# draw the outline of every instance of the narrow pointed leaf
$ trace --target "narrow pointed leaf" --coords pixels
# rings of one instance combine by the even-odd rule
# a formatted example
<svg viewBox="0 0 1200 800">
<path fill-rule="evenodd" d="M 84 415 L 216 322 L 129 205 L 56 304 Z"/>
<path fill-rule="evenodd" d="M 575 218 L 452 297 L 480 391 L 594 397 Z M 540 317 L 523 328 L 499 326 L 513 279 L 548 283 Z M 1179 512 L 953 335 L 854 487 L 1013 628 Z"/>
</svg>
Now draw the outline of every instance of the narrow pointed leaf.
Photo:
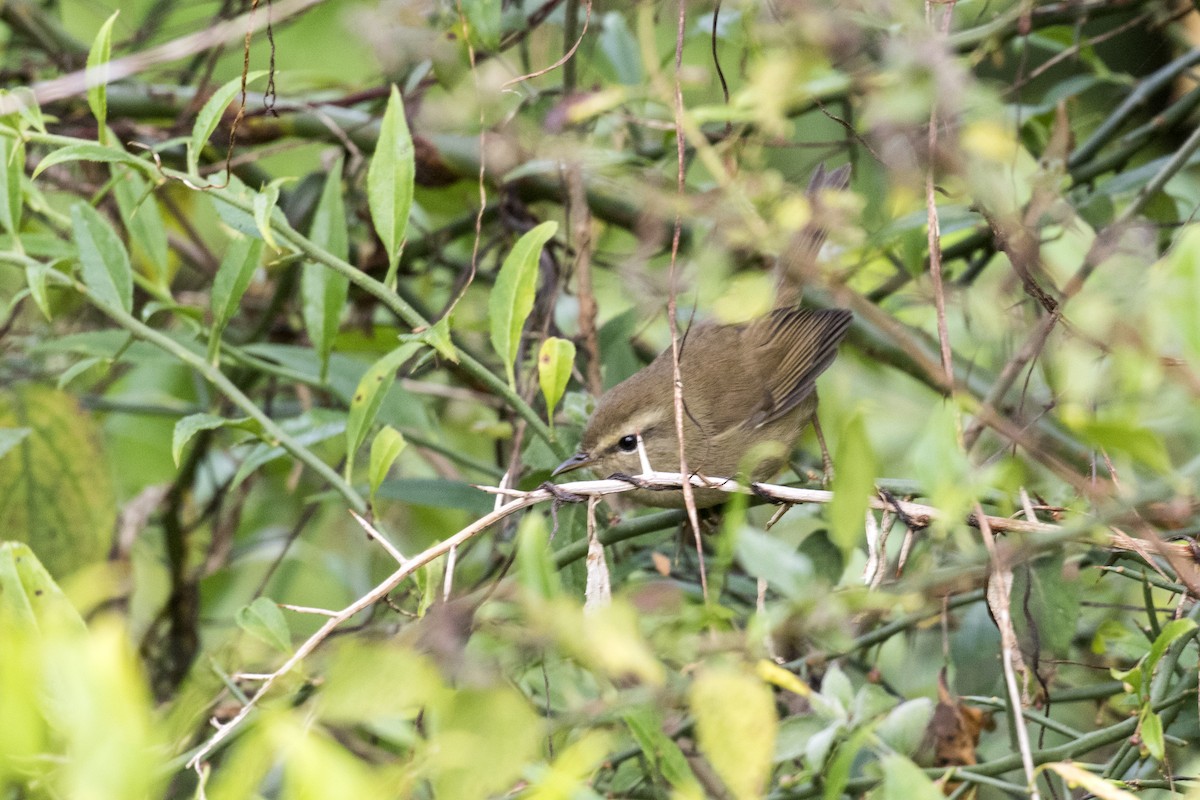
<svg viewBox="0 0 1200 800">
<path fill-rule="evenodd" d="M 197 175 L 200 156 L 204 147 L 208 142 L 234 97 L 240 93 L 242 84 L 241 76 L 232 79 L 217 89 L 201 109 L 197 116 L 187 148 L 187 167 L 190 174 Z M 265 70 L 250 72 L 246 77 L 247 85 L 266 74 Z"/>
<path fill-rule="evenodd" d="M 320 378 L 325 381 L 328 373 L 328 363 L 347 297 L 349 282 L 347 278 L 323 265 L 307 261 L 303 266 L 301 279 L 302 311 L 307 332 L 320 361 Z M 348 234 L 342 188 L 342 162 L 340 158 L 328 175 L 315 212 L 309 239 L 343 261 L 348 257 Z"/>
<path fill-rule="evenodd" d="M 515 388 L 515 362 L 519 352 L 521 334 L 525 321 L 533 307 L 538 271 L 538 263 L 543 247 L 557 231 L 557 223 L 551 221 L 540 224 L 523 235 L 517 242 L 502 264 L 490 297 L 489 312 L 493 347 L 504 363 L 509 384 Z"/>
<path fill-rule="evenodd" d="M 19 247 L 19 240 L 16 236 L 18 232 L 22 215 L 22 182 L 25 164 L 25 151 L 23 143 L 17 139 L 0 135 L 0 227 L 13 235 L 13 243 Z"/>
<path fill-rule="evenodd" d="M 59 148 L 47 154 L 35 167 L 31 177 L 35 179 L 46 170 L 59 164 L 75 161 L 86 161 L 102 163 L 123 163 L 137 167 L 144 168 L 144 163 L 132 155 L 117 148 L 94 143 L 84 143 Z"/>
<path fill-rule="evenodd" d="M 107 86 L 109 75 L 109 63 L 111 59 L 112 29 L 120 10 L 113 12 L 102 25 L 91 45 L 86 63 L 87 103 L 98 123 L 98 138 L 101 144 L 106 144 L 108 135 L 106 123 L 107 115 Z"/>
<path fill-rule="evenodd" d="M 137 171 L 128 169 L 115 169 L 113 188 L 122 221 L 127 231 L 136 261 L 142 267 L 140 271 L 151 283 L 165 294 L 169 294 L 168 244 L 166 230 L 158 203 L 148 184 Z"/>
<path fill-rule="evenodd" d="M 180 463 L 184 446 L 197 434 L 206 430 L 212 430 L 225 427 L 242 425 L 249 421 L 248 418 L 230 419 L 216 415 L 205 413 L 196 413 L 180 419 L 175 425 L 172 440 L 172 457 L 177 467 Z"/>
<path fill-rule="evenodd" d="M 82 267 L 83 283 L 105 302 L 129 312 L 132 306 L 132 272 L 128 255 L 117 233 L 102 216 L 86 203 L 79 202 L 72 206 L 71 211 L 73 232 Z"/>
<path fill-rule="evenodd" d="M 228 322 L 236 312 L 259 264 L 264 244 L 262 240 L 244 236 L 233 235 L 214 280 L 211 295 L 213 325 L 208 354 L 211 363 L 218 364 L 221 336 Z"/>
<path fill-rule="evenodd" d="M 346 472 L 348 482 L 351 476 L 354 456 L 374 421 L 386 392 L 390 388 L 397 369 L 420 350 L 421 345 L 415 342 L 407 342 L 376 361 L 363 375 L 352 398 L 346 424 Z"/>
<path fill-rule="evenodd" d="M 376 148 L 367 173 L 367 190 L 369 207 L 376 232 L 383 243 L 389 259 L 389 267 L 385 282 L 388 287 L 393 286 L 405 237 L 412 203 L 415 168 L 414 150 L 402 99 L 398 89 L 393 85 L 381 126 Z"/>
</svg>

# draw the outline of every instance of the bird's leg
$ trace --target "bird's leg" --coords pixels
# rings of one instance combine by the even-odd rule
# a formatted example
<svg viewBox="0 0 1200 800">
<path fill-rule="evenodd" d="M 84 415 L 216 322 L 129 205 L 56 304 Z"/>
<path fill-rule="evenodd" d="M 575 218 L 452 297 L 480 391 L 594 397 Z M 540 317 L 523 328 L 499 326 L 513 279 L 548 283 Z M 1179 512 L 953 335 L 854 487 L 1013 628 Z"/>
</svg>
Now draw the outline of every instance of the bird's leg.
<svg viewBox="0 0 1200 800">
<path fill-rule="evenodd" d="M 549 482 L 545 482 L 537 488 L 545 490 L 555 499 L 556 503 L 577 503 L 584 502 L 587 498 L 586 496 L 577 494 L 564 490 L 557 485 Z"/>
<path fill-rule="evenodd" d="M 822 485 L 827 487 L 832 484 L 834 476 L 834 467 L 827 446 L 819 420 L 819 417 L 814 413 L 812 420 L 813 428 L 821 450 L 823 468 Z"/>
</svg>

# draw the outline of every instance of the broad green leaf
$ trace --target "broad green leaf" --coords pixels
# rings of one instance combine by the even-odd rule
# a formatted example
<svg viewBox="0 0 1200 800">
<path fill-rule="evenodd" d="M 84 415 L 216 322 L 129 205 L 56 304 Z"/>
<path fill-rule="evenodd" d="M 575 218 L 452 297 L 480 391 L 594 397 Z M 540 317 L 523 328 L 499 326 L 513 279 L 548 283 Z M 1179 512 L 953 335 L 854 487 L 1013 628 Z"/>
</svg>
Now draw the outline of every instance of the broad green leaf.
<svg viewBox="0 0 1200 800">
<path fill-rule="evenodd" d="M 35 303 L 47 321 L 53 318 L 47 290 L 47 271 L 52 267 L 47 264 L 39 263 L 35 265 L 29 265 L 25 267 L 26 284 Z"/>
<path fill-rule="evenodd" d="M 241 300 L 259 265 L 264 242 L 260 239 L 234 234 L 229 237 L 229 243 L 213 282 L 210 299 L 213 322 L 208 351 L 208 359 L 214 366 L 219 363 L 221 336 L 228 322 L 238 310 Z"/>
<path fill-rule="evenodd" d="M 553 762 L 521 795 L 524 800 L 563 800 L 569 798 L 586 796 L 584 790 L 590 790 L 592 780 L 608 754 L 613 743 L 611 735 L 595 730 L 588 730 L 555 756 Z"/>
<path fill-rule="evenodd" d="M 369 474 L 370 494 L 370 501 L 374 503 L 376 493 L 396 459 L 406 447 L 406 441 L 401 433 L 391 426 L 385 426 L 373 439 L 370 450 Z"/>
<path fill-rule="evenodd" d="M 351 482 L 352 470 L 355 454 L 365 439 L 368 431 L 373 423 L 386 392 L 390 387 L 398 368 L 418 352 L 421 345 L 408 341 L 376 361 L 362 376 L 351 400 L 345 431 L 346 435 L 346 472 L 347 482 Z"/>
<path fill-rule="evenodd" d="M 384 722 L 388 717 L 415 718 L 425 707 L 441 704 L 449 691 L 436 667 L 424 656 L 408 648 L 396 647 L 394 642 L 347 638 L 329 642 L 332 650 L 320 694 L 319 710 L 322 721 L 351 725 L 374 721 Z"/>
<path fill-rule="evenodd" d="M 1140 730 L 1141 739 L 1151 757 L 1161 762 L 1165 755 L 1165 747 L 1164 732 L 1161 717 L 1150 709 L 1148 705 L 1144 707 Z"/>
<path fill-rule="evenodd" d="M 1147 654 L 1143 669 L 1147 675 L 1153 675 L 1158 663 L 1171 645 L 1180 638 L 1191 633 L 1197 629 L 1197 624 L 1194 620 L 1185 617 L 1170 622 L 1163 626 Z"/>
<path fill-rule="evenodd" d="M 920 697 L 902 703 L 891 710 L 875 729 L 879 738 L 896 752 L 910 757 L 917 753 L 925 737 L 928 726 L 934 714 L 934 705 L 932 699 Z"/>
<path fill-rule="evenodd" d="M 879 788 L 871 793 L 872 800 L 943 800 L 944 796 L 942 790 L 915 764 L 909 758 L 895 754 L 887 754 L 882 759 L 883 781 Z"/>
<path fill-rule="evenodd" d="M 689 705 L 694 718 L 699 748 L 735 798 L 761 798 L 771 771 L 778 725 L 772 691 L 751 673 L 724 668 L 704 668 L 695 678 L 689 692 Z"/>
<path fill-rule="evenodd" d="M 302 267 L 301 288 L 303 317 L 309 338 L 321 362 L 320 380 L 326 381 L 328 373 L 328 362 L 346 303 L 349 283 L 348 278 L 321 264 L 307 261 Z M 342 185 L 342 159 L 339 159 L 327 176 L 321 196 L 314 214 L 309 239 L 341 260 L 347 259 L 349 246 Z"/>
<path fill-rule="evenodd" d="M 128 312 L 132 309 L 132 271 L 128 255 L 117 233 L 107 221 L 87 203 L 77 202 L 71 208 L 73 234 L 79 253 L 83 283 L 104 302 Z"/>
<path fill-rule="evenodd" d="M 74 161 L 85 161 L 101 163 L 123 163 L 139 169 L 146 166 L 143 162 L 134 156 L 120 149 L 95 143 L 69 145 L 52 151 L 38 163 L 31 176 L 36 179 L 41 173 L 53 166 Z"/>
<path fill-rule="evenodd" d="M 868 439 L 861 413 L 855 413 L 850 419 L 840 437 L 834 461 L 833 499 L 829 507 L 830 538 L 845 553 L 863 544 L 865 533 L 865 517 L 869 499 L 875 488 L 875 456 Z"/>
<path fill-rule="evenodd" d="M 549 423 L 553 426 L 555 408 L 562 397 L 570 378 L 575 356 L 575 346 L 571 341 L 549 336 L 543 342 L 539 351 L 538 362 L 539 384 L 547 406 L 547 416 Z"/>
<path fill-rule="evenodd" d="M 0 523 L 1 537 L 27 542 L 54 576 L 61 577 L 104 559 L 111 542 L 116 513 L 116 500 L 109 463 L 101 447 L 101 430 L 91 415 L 70 395 L 39 384 L 20 384 L 0 389 L 0 428 L 28 428 L 30 432 L 0 462 Z"/>
<path fill-rule="evenodd" d="M 744 525 L 738 529 L 734 544 L 734 550 L 737 560 L 751 576 L 767 581 L 773 589 L 790 598 L 799 598 L 805 595 L 805 585 L 812 579 L 813 569 L 811 562 L 792 545 L 777 537 L 768 535 L 749 525 Z"/>
<path fill-rule="evenodd" d="M 553 237 L 557 229 L 557 223 L 551 221 L 540 224 L 523 235 L 517 242 L 502 264 L 489 300 L 489 314 L 493 347 L 504 363 L 510 387 L 515 388 L 515 362 L 519 352 L 521 333 L 534 301 L 538 272 L 538 265 L 543 246 Z"/>
<path fill-rule="evenodd" d="M 32 430 L 27 427 L 5 427 L 0 429 L 0 458 L 2 458 L 10 451 L 28 437 Z"/>
<path fill-rule="evenodd" d="M 107 144 L 108 133 L 106 121 L 107 117 L 107 86 L 109 78 L 109 63 L 111 59 L 112 29 L 120 10 L 113 12 L 102 25 L 92 43 L 86 62 L 87 103 L 98 123 L 98 139 L 101 144 Z"/>
<path fill-rule="evenodd" d="M 168 245 L 166 231 L 158 203 L 148 184 L 135 169 L 113 169 L 113 188 L 122 221 L 128 233 L 135 262 L 142 266 L 142 274 L 165 296 L 169 296 L 170 277 L 168 263 Z"/>
<path fill-rule="evenodd" d="M 278 605 L 273 601 L 265 597 L 258 597 L 252 603 L 239 609 L 236 615 L 237 624 L 246 632 L 282 652 L 289 652 L 291 647 L 291 638 L 287 623 Z"/>
<path fill-rule="evenodd" d="M 625 713 L 623 719 L 640 749 L 655 771 L 663 776 L 677 793 L 676 797 L 691 799 L 705 796 L 685 756 L 677 743 L 663 732 L 661 722 L 654 713 L 651 706 L 643 705 Z"/>
<path fill-rule="evenodd" d="M 393 288 L 407 230 L 408 220 L 412 205 L 415 170 L 414 148 L 401 95 L 397 87 L 393 85 L 367 175 L 368 204 L 375 229 L 388 254 L 389 266 L 384 285 Z"/>
<path fill-rule="evenodd" d="M 98 364 L 104 363 L 103 359 L 91 357 L 81 359 L 69 367 L 60 374 L 55 384 L 56 388 L 60 390 L 64 389 L 77 377 Z"/>
<path fill-rule="evenodd" d="M 194 436 L 203 431 L 232 426 L 243 426 L 250 420 L 246 418 L 230 419 L 216 415 L 205 413 L 197 413 L 179 419 L 174 428 L 172 440 L 172 456 L 176 466 L 180 465 L 183 449 Z"/>
<path fill-rule="evenodd" d="M 229 105 L 242 88 L 242 79 L 240 75 L 232 79 L 217 89 L 201 109 L 197 116 L 187 148 L 187 170 L 190 175 L 198 176 L 199 159 L 203 149 L 216 129 Z M 252 71 L 246 77 L 245 82 L 247 86 L 266 74 L 266 70 Z"/>
<path fill-rule="evenodd" d="M 400 337 L 402 341 L 413 340 L 418 341 L 433 348 L 439 355 L 455 364 L 459 363 L 459 355 L 451 336 L 449 315 L 444 315 L 434 323 L 419 333 L 405 335 Z"/>
<path fill-rule="evenodd" d="M 22 205 L 23 197 L 22 186 L 25 164 L 25 149 L 23 144 L 18 138 L 0 135 L 0 227 L 12 235 L 14 246 L 19 250 L 21 246 L 18 236 L 22 214 Z"/>
<path fill-rule="evenodd" d="M 1086 421 L 1075 427 L 1084 438 L 1111 453 L 1123 453 L 1165 476 L 1171 472 L 1171 464 L 1164 441 L 1161 436 L 1136 420 L 1110 419 L 1103 420 L 1096 419 Z"/>
</svg>

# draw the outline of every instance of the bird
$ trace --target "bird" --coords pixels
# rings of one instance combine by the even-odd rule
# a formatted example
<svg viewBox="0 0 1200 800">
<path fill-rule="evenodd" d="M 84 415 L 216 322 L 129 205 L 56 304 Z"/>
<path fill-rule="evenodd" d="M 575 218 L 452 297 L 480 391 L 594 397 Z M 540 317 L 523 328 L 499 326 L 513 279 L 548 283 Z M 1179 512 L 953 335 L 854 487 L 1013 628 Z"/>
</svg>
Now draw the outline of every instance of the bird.
<svg viewBox="0 0 1200 800">
<path fill-rule="evenodd" d="M 744 473 L 752 481 L 768 480 L 782 469 L 794 444 L 817 413 L 816 380 L 832 363 L 853 319 L 849 309 L 777 308 L 759 318 L 740 324 L 695 323 L 679 340 L 679 368 L 682 385 L 684 453 L 688 470 L 707 477 L 728 477 Z M 679 456 L 674 407 L 673 357 L 669 347 L 648 365 L 603 393 L 586 425 L 577 452 L 553 470 L 553 477 L 585 467 L 604 477 L 615 475 L 635 476 L 643 472 L 638 447 L 639 436 L 650 466 L 657 471 L 678 472 Z M 683 507 L 683 492 L 638 488 L 628 493 L 635 503 L 657 507 Z M 727 500 L 727 494 L 719 489 L 699 488 L 694 492 L 696 508 L 709 508 Z"/>
</svg>

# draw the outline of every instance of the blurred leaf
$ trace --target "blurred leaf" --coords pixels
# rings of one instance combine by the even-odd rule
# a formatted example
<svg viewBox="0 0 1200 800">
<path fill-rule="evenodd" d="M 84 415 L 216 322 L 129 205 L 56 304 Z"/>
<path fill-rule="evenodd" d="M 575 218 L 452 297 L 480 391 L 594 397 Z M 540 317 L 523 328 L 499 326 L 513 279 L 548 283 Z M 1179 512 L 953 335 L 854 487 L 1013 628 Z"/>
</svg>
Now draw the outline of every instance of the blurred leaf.
<svg viewBox="0 0 1200 800">
<path fill-rule="evenodd" d="M 934 703 L 930 698 L 920 697 L 899 704 L 876 726 L 875 731 L 881 740 L 898 753 L 911 758 L 916 754 L 921 745 L 934 712 Z"/>
<path fill-rule="evenodd" d="M 31 431 L 0 463 L 0 529 L 5 537 L 27 542 L 53 575 L 64 576 L 87 564 L 102 560 L 109 547 L 116 514 L 115 498 L 108 463 L 100 447 L 100 430 L 90 415 L 68 394 L 35 384 L 19 384 L 0 391 L 0 427 L 25 427 Z"/>
<path fill-rule="evenodd" d="M 305 327 L 314 348 L 321 360 L 320 378 L 324 382 L 328 373 L 328 360 L 347 299 L 349 282 L 347 277 L 323 265 L 309 261 L 303 265 L 301 284 Z M 349 244 L 342 184 L 342 169 L 343 161 L 340 157 L 327 176 L 312 222 L 309 239 L 343 261 L 349 256 Z"/>
<path fill-rule="evenodd" d="M 1141 740 L 1150 756 L 1161 763 L 1165 756 L 1165 744 L 1162 718 L 1147 706 L 1143 711 L 1140 728 Z"/>
<path fill-rule="evenodd" d="M 767 535 L 747 524 L 739 530 L 735 542 L 735 552 L 737 560 L 750 575 L 767 581 L 772 588 L 790 598 L 799 598 L 805 594 L 805 585 L 814 577 L 810 561 L 781 539 Z"/>
<path fill-rule="evenodd" d="M 216 129 L 235 96 L 242 92 L 243 82 L 242 77 L 238 76 L 225 83 L 214 92 L 205 103 L 197 115 L 187 147 L 187 171 L 190 175 L 198 177 L 199 160 L 203 149 Z M 245 77 L 246 87 L 268 73 L 263 70 L 249 72 Z"/>
<path fill-rule="evenodd" d="M 136 169 L 113 169 L 113 192 L 137 262 L 143 266 L 143 272 L 152 285 L 164 295 L 169 295 L 170 289 L 169 259 L 167 235 L 158 203 L 149 186 Z"/>
<path fill-rule="evenodd" d="M 14 625 L 21 629 L 46 633 L 57 631 L 80 634 L 86 630 L 84 621 L 30 547 L 24 542 L 0 541 L 0 635 L 15 630 Z"/>
<path fill-rule="evenodd" d="M 611 745 L 611 737 L 603 731 L 588 731 L 561 752 L 556 754 L 552 764 L 538 777 L 522 795 L 527 800 L 570 800 L 591 789 L 592 778 L 602 765 Z"/>
<path fill-rule="evenodd" d="M 467 35 L 471 44 L 476 48 L 489 52 L 497 50 L 500 44 L 501 24 L 501 0 L 464 0 L 460 7 L 466 20 Z"/>
<path fill-rule="evenodd" d="M 318 703 L 321 719 L 336 724 L 352 725 L 390 717 L 416 718 L 425 707 L 441 705 L 450 691 L 437 670 L 427 657 L 401 646 L 395 641 L 364 641 L 349 639 L 337 642 Z"/>
<path fill-rule="evenodd" d="M 18 428 L 0 428 L 0 458 L 2 458 L 10 451 L 28 437 L 33 430 L 25 426 Z"/>
<path fill-rule="evenodd" d="M 380 129 L 375 151 L 367 172 L 367 192 L 372 221 L 388 255 L 389 264 L 385 285 L 393 287 L 405 239 L 412 204 L 415 167 L 414 147 L 408 125 L 403 100 L 397 87 L 393 85 Z"/>
<path fill-rule="evenodd" d="M 875 491 L 876 459 L 868 438 L 861 413 L 855 413 L 850 418 L 839 437 L 837 449 L 834 459 L 833 498 L 829 506 L 830 538 L 846 554 L 865 542 L 865 517 L 868 501 Z"/>
<path fill-rule="evenodd" d="M 543 341 L 538 358 L 539 385 L 546 402 L 548 422 L 553 425 L 554 409 L 562 397 L 571 375 L 575 357 L 575 346 L 571 341 L 553 337 L 549 337 Z"/>
<path fill-rule="evenodd" d="M 515 388 L 515 362 L 519 352 L 522 329 L 533 306 L 540 258 L 543 246 L 553 237 L 557 229 L 557 223 L 551 221 L 542 223 L 524 234 L 517 242 L 502 264 L 489 298 L 489 312 L 492 344 L 505 366 L 510 387 Z"/>
<path fill-rule="evenodd" d="M 460 800 L 479 800 L 509 790 L 519 777 L 528 761 L 536 757 L 543 733 L 541 720 L 523 696 L 506 687 L 489 689 L 461 688 L 449 694 L 446 701 L 430 709 L 427 715 L 429 745 L 425 754 L 430 766 L 430 782 L 436 797 Z"/>
<path fill-rule="evenodd" d="M 518 580 L 522 587 L 534 597 L 545 599 L 552 598 L 562 591 L 558 573 L 554 565 L 548 542 L 548 533 L 543 515 L 537 511 L 530 511 L 522 518 L 517 534 L 517 559 L 516 563 Z"/>
<path fill-rule="evenodd" d="M 466 483 L 446 479 L 430 478 L 391 478 L 383 481 L 376 493 L 377 497 L 412 505 L 417 505 L 445 509 L 459 509 L 478 516 L 490 512 L 494 505 L 494 497 L 483 492 Z"/>
<path fill-rule="evenodd" d="M 661 722 L 650 706 L 640 706 L 625 712 L 622 718 L 640 749 L 653 768 L 653 773 L 660 774 L 682 798 L 699 798 L 704 796 L 702 790 L 691 769 L 685 756 L 677 743 L 663 732 Z"/>
<path fill-rule="evenodd" d="M 298 416 L 280 421 L 278 425 L 299 444 L 306 447 L 325 441 L 344 434 L 346 427 L 345 418 L 340 412 L 317 408 Z M 230 484 L 230 489 L 235 488 L 251 474 L 259 468 L 272 461 L 290 455 L 283 447 L 264 443 L 250 446 Z"/>
<path fill-rule="evenodd" d="M 127 312 L 132 309 L 132 272 L 127 252 L 118 235 L 105 219 L 88 204 L 80 202 L 71 207 L 73 236 L 79 249 L 83 283 L 104 302 Z"/>
<path fill-rule="evenodd" d="M 1081 767 L 1071 762 L 1053 762 L 1043 766 L 1063 777 L 1070 788 L 1081 787 L 1089 794 L 1101 800 L 1136 800 L 1137 796 L 1119 787 L 1112 782 Z"/>
<path fill-rule="evenodd" d="M 384 426 L 372 441 L 370 452 L 369 473 L 370 498 L 373 505 L 377 490 L 387 475 L 392 465 L 406 446 L 406 442 L 402 434 L 390 426 Z"/>
<path fill-rule="evenodd" d="M 291 652 L 291 638 L 287 623 L 278 605 L 273 601 L 265 597 L 258 597 L 248 605 L 238 610 L 236 617 L 237 623 L 243 630 L 281 652 Z"/>
<path fill-rule="evenodd" d="M 241 301 L 258 268 L 264 243 L 259 239 L 235 234 L 230 236 L 227 247 L 214 279 L 210 296 L 210 304 L 213 321 L 208 350 L 208 361 L 215 366 L 219 364 L 221 339 L 226 326 L 239 309 Z"/>
<path fill-rule="evenodd" d="M 112 13 L 101 26 L 93 41 L 87 57 L 86 66 L 87 98 L 88 105 L 98 123 L 99 138 L 100 144 L 107 144 L 107 85 L 109 81 L 109 63 L 111 59 L 112 29 L 119 13 L 118 9 Z"/>
<path fill-rule="evenodd" d="M 1106 419 L 1108 420 L 1090 419 L 1074 427 L 1085 439 L 1110 453 L 1123 453 L 1164 475 L 1171 473 L 1171 463 L 1164 442 L 1160 436 L 1135 420 Z"/>
<path fill-rule="evenodd" d="M 921 769 L 908 758 L 895 754 L 887 754 L 881 758 L 883 780 L 879 788 L 871 792 L 868 796 L 874 800 L 944 800 L 943 792 Z"/>
<path fill-rule="evenodd" d="M 811 737 L 823 729 L 827 724 L 826 720 L 814 716 L 804 715 L 794 715 L 784 718 L 781 722 L 776 741 L 774 760 L 776 764 L 793 761 L 803 757 L 806 752 L 808 743 Z"/>
<path fill-rule="evenodd" d="M 1142 666 L 1148 675 L 1153 675 L 1161 658 L 1175 641 L 1197 630 L 1197 624 L 1193 619 L 1185 618 L 1173 620 L 1162 627 L 1161 631 L 1154 641 Z"/>
<path fill-rule="evenodd" d="M 750 674 L 725 668 L 704 668 L 696 677 L 689 692 L 689 706 L 695 719 L 696 733 L 700 749 L 735 798 L 757 798 L 762 796 L 772 765 L 778 724 L 772 694 L 767 686 Z"/>
<path fill-rule="evenodd" d="M 397 369 L 419 351 L 420 345 L 412 341 L 401 345 L 376 361 L 362 376 L 351 400 L 346 425 L 346 478 L 350 483 L 355 455 L 365 439 L 368 431 L 373 424 L 387 390 L 394 379 Z"/>
</svg>

